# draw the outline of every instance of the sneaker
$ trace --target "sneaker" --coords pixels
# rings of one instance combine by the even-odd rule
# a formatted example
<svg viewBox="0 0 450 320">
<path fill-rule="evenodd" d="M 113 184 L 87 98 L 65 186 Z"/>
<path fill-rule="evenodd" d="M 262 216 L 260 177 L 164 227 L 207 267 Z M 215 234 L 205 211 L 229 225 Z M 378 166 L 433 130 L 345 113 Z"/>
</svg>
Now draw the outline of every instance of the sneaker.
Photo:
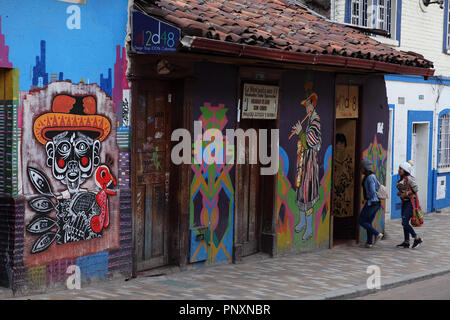
<svg viewBox="0 0 450 320">
<path fill-rule="evenodd" d="M 415 239 L 413 245 L 412 244 L 412 249 L 418 248 L 422 242 L 423 242 L 421 238 L 417 238 L 419 239 Z"/>
<path fill-rule="evenodd" d="M 404 240 L 404 242 L 396 246 L 398 248 L 409 248 L 410 246 L 409 242 L 405 242 Z"/>
<path fill-rule="evenodd" d="M 379 233 L 375 238 L 374 243 L 375 245 L 377 241 L 382 239 L 384 235 L 382 234 L 384 233 Z"/>
<path fill-rule="evenodd" d="M 365 246 L 367 248 L 371 248 L 374 246 L 372 244 L 366 243 Z"/>
</svg>

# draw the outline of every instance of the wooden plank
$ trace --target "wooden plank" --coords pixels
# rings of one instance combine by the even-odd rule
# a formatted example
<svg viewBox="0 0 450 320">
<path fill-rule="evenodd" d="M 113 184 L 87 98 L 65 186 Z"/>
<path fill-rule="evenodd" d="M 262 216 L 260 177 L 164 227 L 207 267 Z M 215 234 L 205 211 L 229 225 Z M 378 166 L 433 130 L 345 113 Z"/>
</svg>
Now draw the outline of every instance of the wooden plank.
<svg viewBox="0 0 450 320">
<path fill-rule="evenodd" d="M 139 262 L 138 261 L 137 267 L 139 271 L 147 270 L 162 266 L 166 264 L 167 264 L 167 256 L 161 256 L 159 257 L 154 258 L 147 260 L 143 260 Z"/>
<path fill-rule="evenodd" d="M 250 169 L 248 164 L 244 164 L 242 168 L 243 168 L 243 186 L 242 184 L 243 192 L 243 213 L 241 227 L 241 231 L 243 235 L 243 241 L 244 243 L 249 241 L 249 232 L 248 228 L 249 216 L 249 193 L 250 173 Z M 246 150 L 246 157 L 248 160 L 247 153 L 248 155 L 248 150 Z"/>
<path fill-rule="evenodd" d="M 152 257 L 152 223 L 153 205 L 153 201 L 152 190 L 153 192 L 151 185 L 147 185 L 146 187 L 145 204 L 145 224 L 144 222 L 145 227 L 144 248 L 144 259 L 146 260 Z"/>
<path fill-rule="evenodd" d="M 144 245 L 144 223 L 145 209 L 144 205 L 145 197 L 145 186 L 138 186 L 134 189 L 136 190 L 135 210 L 136 228 L 135 233 L 136 231 L 136 258 L 137 262 L 142 261 L 144 257 L 143 255 Z"/>
<path fill-rule="evenodd" d="M 258 234 L 257 233 L 257 218 L 256 216 L 258 211 L 258 207 L 257 201 L 261 198 L 257 191 L 258 181 L 258 175 L 259 177 L 258 167 L 255 163 L 250 166 L 249 192 L 250 196 L 249 203 L 248 234 L 248 241 L 257 241 Z"/>
<path fill-rule="evenodd" d="M 153 188 L 154 195 L 153 199 L 152 232 L 152 257 L 157 257 L 165 255 L 164 248 L 165 250 L 164 241 L 164 232 L 165 227 L 164 223 L 166 211 L 165 208 L 164 185 L 155 185 Z"/>
</svg>

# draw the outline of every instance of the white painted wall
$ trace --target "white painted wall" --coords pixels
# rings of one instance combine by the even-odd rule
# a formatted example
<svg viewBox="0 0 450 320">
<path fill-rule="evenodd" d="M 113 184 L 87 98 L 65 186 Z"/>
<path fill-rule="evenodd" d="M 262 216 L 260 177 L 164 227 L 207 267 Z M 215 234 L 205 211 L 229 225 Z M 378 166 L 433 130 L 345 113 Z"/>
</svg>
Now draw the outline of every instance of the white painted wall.
<svg viewBox="0 0 450 320">
<path fill-rule="evenodd" d="M 386 81 L 387 95 L 389 104 L 395 104 L 395 110 L 394 114 L 395 118 L 394 145 L 394 157 L 393 170 L 397 170 L 400 163 L 410 159 L 406 159 L 407 145 L 407 130 L 408 110 L 421 111 L 434 111 L 433 136 L 433 144 L 432 165 L 433 169 L 437 169 L 437 156 L 438 116 L 443 109 L 449 108 L 450 102 L 450 86 L 434 84 L 413 83 L 396 81 Z M 398 104 L 398 97 L 405 97 L 405 105 Z M 423 95 L 424 99 L 419 101 L 419 95 Z M 440 94 L 439 101 L 437 95 Z"/>
<path fill-rule="evenodd" d="M 450 76 L 450 55 L 443 53 L 444 21 L 444 10 L 439 8 L 436 4 L 427 6 L 424 13 L 419 3 L 420 0 L 404 0 L 402 3 L 401 39 L 400 50 L 409 51 L 413 51 L 422 54 L 425 58 L 434 62 L 435 71 L 435 75 Z"/>
<path fill-rule="evenodd" d="M 335 9 L 333 13 L 332 11 L 330 16 L 332 20 L 343 23 L 345 22 L 345 0 L 340 0 L 336 1 L 332 0 L 331 6 L 331 10 Z"/>
</svg>

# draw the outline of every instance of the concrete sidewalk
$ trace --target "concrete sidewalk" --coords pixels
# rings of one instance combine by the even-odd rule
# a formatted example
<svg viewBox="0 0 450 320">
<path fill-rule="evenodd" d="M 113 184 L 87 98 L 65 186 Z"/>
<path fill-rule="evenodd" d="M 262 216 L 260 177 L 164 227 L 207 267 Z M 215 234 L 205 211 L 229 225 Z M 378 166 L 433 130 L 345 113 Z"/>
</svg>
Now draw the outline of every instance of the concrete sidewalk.
<svg viewBox="0 0 450 320">
<path fill-rule="evenodd" d="M 272 258 L 256 256 L 240 264 L 227 264 L 191 269 L 186 271 L 156 276 L 142 276 L 126 281 L 116 281 L 104 282 L 77 290 L 67 290 L 20 298 L 17 299 L 130 299 L 136 300 L 147 299 L 197 299 L 201 300 L 220 299 L 343 299 L 355 297 L 375 292 L 366 288 L 366 282 L 368 278 L 367 267 L 374 264 L 381 268 L 381 290 L 390 288 L 450 272 L 450 211 L 439 212 L 426 215 L 424 225 L 416 230 L 425 242 L 417 249 L 398 249 L 394 247 L 404 239 L 400 219 L 386 221 L 387 239 L 380 241 L 371 250 L 360 246 L 344 246 L 312 253 L 294 254 Z"/>
</svg>

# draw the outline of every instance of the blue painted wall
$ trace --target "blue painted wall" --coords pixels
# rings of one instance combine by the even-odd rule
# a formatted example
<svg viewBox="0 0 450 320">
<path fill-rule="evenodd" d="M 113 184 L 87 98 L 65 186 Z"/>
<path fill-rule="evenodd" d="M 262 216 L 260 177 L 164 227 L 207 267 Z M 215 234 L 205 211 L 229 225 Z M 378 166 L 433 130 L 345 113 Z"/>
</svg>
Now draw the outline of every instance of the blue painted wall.
<svg viewBox="0 0 450 320">
<path fill-rule="evenodd" d="M 20 91 L 26 91 L 30 89 L 34 81 L 37 86 L 37 76 L 43 76 L 43 86 L 50 81 L 50 73 L 59 75 L 62 71 L 64 80 L 68 79 L 75 83 L 79 82 L 83 79 L 87 82 L 100 84 L 101 73 L 106 77 L 116 61 L 116 45 L 123 46 L 126 34 L 127 12 L 128 0 L 88 0 L 86 5 L 76 5 L 80 10 L 80 29 L 69 29 L 66 22 L 72 15 L 72 11 L 66 12 L 74 4 L 55 0 L 2 0 L 0 4 L 1 28 L 10 49 L 9 56 L 14 68 L 20 68 Z M 110 93 L 111 89 L 106 83 L 105 91 Z"/>
</svg>

